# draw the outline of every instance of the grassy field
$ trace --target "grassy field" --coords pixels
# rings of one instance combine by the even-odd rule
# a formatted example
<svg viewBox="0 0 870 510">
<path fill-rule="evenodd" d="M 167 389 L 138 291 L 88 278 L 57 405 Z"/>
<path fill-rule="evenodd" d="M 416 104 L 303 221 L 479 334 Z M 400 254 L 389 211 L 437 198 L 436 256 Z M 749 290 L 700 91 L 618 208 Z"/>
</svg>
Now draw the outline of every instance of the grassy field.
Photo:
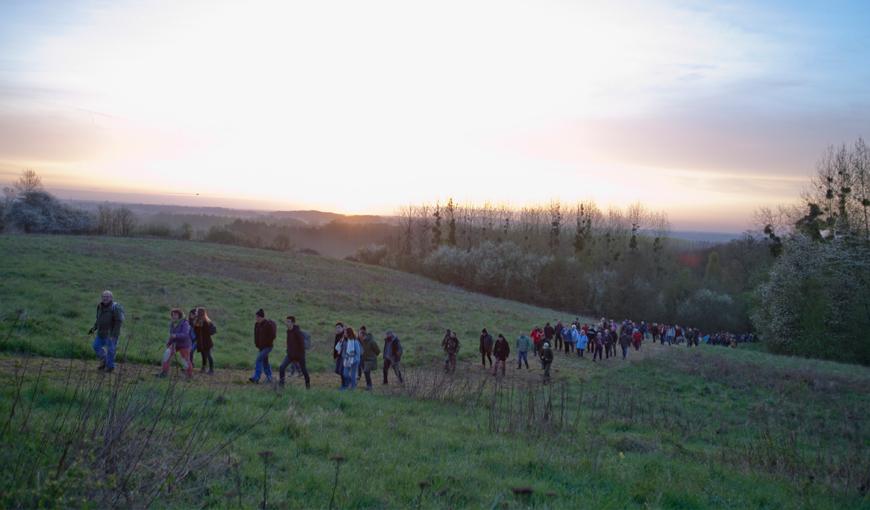
<svg viewBox="0 0 870 510">
<path fill-rule="evenodd" d="M 557 355 L 555 383 L 542 387 L 538 369 L 518 375 L 513 368 L 499 385 L 472 363 L 479 326 L 498 331 L 525 331 L 532 324 L 557 317 L 556 312 L 470 294 L 404 274 L 314 257 L 287 258 L 275 253 L 179 242 L 51 237 L 0 237 L 0 296 L 4 355 L 0 355 L 0 508 L 81 507 L 255 508 L 266 497 L 269 508 L 330 508 L 383 508 L 870 508 L 870 370 L 863 367 L 783 357 L 747 350 L 646 346 L 628 360 L 598 364 Z M 321 343 L 327 343 L 334 320 L 395 328 L 410 346 L 408 380 L 404 386 L 377 387 L 375 392 L 338 393 L 325 349 L 316 349 L 314 387 L 306 392 L 295 379 L 285 390 L 243 384 L 246 371 L 254 352 L 249 332 L 253 310 L 261 306 L 277 315 L 293 310 Z M 219 323 L 218 375 L 188 382 L 153 380 L 153 367 L 130 362 L 108 378 L 96 373 L 86 337 L 92 309 L 103 287 L 112 288 L 128 310 L 131 361 L 153 363 L 159 357 L 168 308 L 178 304 L 211 306 Z M 452 326 L 462 334 L 465 361 L 454 378 L 437 375 L 440 328 Z M 513 494 L 516 488 L 529 488 L 531 495 Z M 18 323 L 19 310 L 26 310 L 26 321 Z"/>
<path fill-rule="evenodd" d="M 169 309 L 178 306 L 185 310 L 204 305 L 219 328 L 214 355 L 218 367 L 250 367 L 256 355 L 252 334 L 255 310 L 262 307 L 279 325 L 279 342 L 282 337 L 281 319 L 290 313 L 296 316 L 302 328 L 310 332 L 316 344 L 310 364 L 316 371 L 330 363 L 334 324 L 339 320 L 356 328 L 363 324 L 381 340 L 386 329 L 393 329 L 404 342 L 407 364 L 423 364 L 438 356 L 445 328 L 455 329 L 464 345 L 463 356 L 473 357 L 481 327 L 505 333 L 510 339 L 534 325 L 557 317 L 554 311 L 475 294 L 396 271 L 315 256 L 296 256 L 268 251 L 182 241 L 74 237 L 0 236 L 0 317 L 8 329 L 15 323 L 15 333 L 0 345 L 0 350 L 64 357 L 90 357 L 92 353 L 87 332 L 93 322 L 93 313 L 102 289 L 111 289 L 128 314 L 122 337 L 128 360 L 155 364 L 160 358 L 167 335 Z M 25 311 L 23 322 L 16 323 L 21 310 Z M 562 312 L 563 319 L 574 318 Z"/>
</svg>

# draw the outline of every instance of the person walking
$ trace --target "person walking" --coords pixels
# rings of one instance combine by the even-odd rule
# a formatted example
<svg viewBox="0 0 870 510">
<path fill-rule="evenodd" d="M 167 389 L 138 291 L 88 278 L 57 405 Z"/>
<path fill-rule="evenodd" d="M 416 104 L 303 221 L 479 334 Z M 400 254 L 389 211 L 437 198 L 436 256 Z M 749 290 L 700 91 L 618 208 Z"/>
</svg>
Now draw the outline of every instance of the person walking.
<svg viewBox="0 0 870 510">
<path fill-rule="evenodd" d="M 623 328 L 621 335 L 619 337 L 618 342 L 621 348 L 622 352 L 622 359 L 624 360 L 626 359 L 628 350 L 632 342 L 632 334 L 628 332 L 628 328 Z"/>
<path fill-rule="evenodd" d="M 255 370 L 253 376 L 248 380 L 256 385 L 260 382 L 261 374 L 265 374 L 267 383 L 272 383 L 272 372 L 268 357 L 273 347 L 277 332 L 277 327 L 274 321 L 265 318 L 265 313 L 263 309 L 259 309 L 255 314 L 254 337 L 254 342 L 255 346 L 258 350 L 258 354 L 255 363 Z"/>
<path fill-rule="evenodd" d="M 161 372 L 157 374 L 158 377 L 165 378 L 170 370 L 170 364 L 172 359 L 176 353 L 180 354 L 181 363 L 187 379 L 190 380 L 192 376 L 192 366 L 190 362 L 190 350 L 192 345 L 191 336 L 191 328 L 188 320 L 184 319 L 183 311 L 177 308 L 171 310 L 170 314 L 171 320 L 169 327 L 169 338 L 166 344 L 166 348 L 162 360 L 162 367 Z"/>
<path fill-rule="evenodd" d="M 196 310 L 195 318 L 193 324 L 193 331 L 198 339 L 197 346 L 201 356 L 202 362 L 201 372 L 205 372 L 207 365 L 209 375 L 214 374 L 214 361 L 211 352 L 214 346 L 213 337 L 217 332 L 217 328 L 213 322 L 209 317 L 206 309 L 201 307 Z"/>
<path fill-rule="evenodd" d="M 639 328 L 635 328 L 632 333 L 632 344 L 636 351 L 639 351 L 644 337 L 643 332 Z"/>
<path fill-rule="evenodd" d="M 344 371 L 340 353 L 338 349 L 339 345 L 344 339 L 344 332 L 345 328 L 342 322 L 338 322 L 335 324 L 334 345 L 332 353 L 335 366 L 335 372 L 340 378 L 342 385 L 344 381 Z"/>
<path fill-rule="evenodd" d="M 604 334 L 606 334 L 602 331 L 598 331 L 595 335 L 594 340 L 594 346 L 595 348 L 593 356 L 593 363 L 597 360 L 603 361 L 603 356 L 605 347 Z"/>
<path fill-rule="evenodd" d="M 556 345 L 556 349 L 558 350 L 561 343 L 561 338 L 559 337 L 556 338 L 556 342 L 554 344 L 554 337 L 556 332 L 554 328 L 550 323 L 551 322 L 546 322 L 543 331 L 544 337 L 544 341 L 546 341 Z"/>
<path fill-rule="evenodd" d="M 449 330 L 442 342 L 442 346 L 446 356 L 445 369 L 445 373 L 454 373 L 456 368 L 457 357 L 460 347 L 460 343 L 455 332 Z"/>
<path fill-rule="evenodd" d="M 123 307 L 113 299 L 112 291 L 104 290 L 101 296 L 101 302 L 97 305 L 95 323 L 88 333 L 90 335 L 96 334 L 92 344 L 93 349 L 100 362 L 98 370 L 110 373 L 114 370 L 116 349 L 118 340 L 125 317 Z"/>
<path fill-rule="evenodd" d="M 575 346 L 577 351 L 577 356 L 583 358 L 584 356 L 584 352 L 587 348 L 589 341 L 587 334 L 582 330 L 577 329 L 572 327 L 572 333 L 576 338 Z"/>
<path fill-rule="evenodd" d="M 403 379 L 400 366 L 400 363 L 403 352 L 403 348 L 399 339 L 391 330 L 388 330 L 385 335 L 383 353 L 384 358 L 383 377 L 383 384 L 388 385 L 388 374 L 391 367 L 400 383 L 403 383 Z"/>
<path fill-rule="evenodd" d="M 299 326 L 297 325 L 295 316 L 290 315 L 286 317 L 285 323 L 287 327 L 286 340 L 286 354 L 279 368 L 279 385 L 284 387 L 286 370 L 292 364 L 298 364 L 300 371 L 304 378 L 306 390 L 310 388 L 310 379 L 306 364 L 305 336 Z"/>
<path fill-rule="evenodd" d="M 372 391 L 372 385 L 371 372 L 377 369 L 377 358 L 382 353 L 372 334 L 368 333 L 365 326 L 360 327 L 360 337 L 362 348 L 362 368 L 366 383 L 366 391 Z"/>
<path fill-rule="evenodd" d="M 361 358 L 361 346 L 353 329 L 349 327 L 344 329 L 344 336 L 342 340 L 336 348 L 339 352 L 343 370 L 343 378 L 340 390 L 355 389 L 357 385 L 357 375 Z"/>
<path fill-rule="evenodd" d="M 523 363 L 525 363 L 526 369 L 529 370 L 528 357 L 528 353 L 531 348 L 532 350 L 532 342 L 530 338 L 525 334 L 521 334 L 518 338 L 516 343 L 518 355 L 518 369 L 522 368 Z"/>
<path fill-rule="evenodd" d="M 541 350 L 540 357 L 542 365 L 544 372 L 544 380 L 545 384 L 549 382 L 550 376 L 550 371 L 554 356 L 551 348 L 549 342 L 544 342 Z"/>
<path fill-rule="evenodd" d="M 482 362 L 482 366 L 486 369 L 486 360 L 488 359 L 491 368 L 493 364 L 492 358 L 493 344 L 493 338 L 488 332 L 486 328 L 484 328 L 481 333 L 480 340 L 480 345 L 479 347 L 481 355 Z"/>
<path fill-rule="evenodd" d="M 190 356 L 189 361 L 192 368 L 195 368 L 195 352 L 197 351 L 198 341 L 198 337 L 195 330 L 194 326 L 196 318 L 196 308 L 194 308 L 189 311 L 187 318 L 187 321 L 190 327 L 190 331 L 191 347 L 189 352 Z"/>
<path fill-rule="evenodd" d="M 496 360 L 495 366 L 493 368 L 493 375 L 496 377 L 500 366 L 502 376 L 505 376 L 506 366 L 506 361 L 510 353 L 510 348 L 508 342 L 502 334 L 499 334 L 494 346 L 494 353 Z"/>
</svg>

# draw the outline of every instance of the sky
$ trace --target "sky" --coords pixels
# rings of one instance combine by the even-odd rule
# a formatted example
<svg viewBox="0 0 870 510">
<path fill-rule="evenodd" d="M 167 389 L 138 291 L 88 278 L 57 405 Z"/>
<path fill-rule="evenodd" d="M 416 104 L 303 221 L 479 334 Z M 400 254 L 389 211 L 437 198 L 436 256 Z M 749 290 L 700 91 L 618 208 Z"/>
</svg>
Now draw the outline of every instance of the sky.
<svg viewBox="0 0 870 510">
<path fill-rule="evenodd" d="M 668 214 L 673 228 L 738 232 L 749 228 L 756 208 L 796 200 L 826 147 L 870 135 L 870 1 L 746 1 L 394 0 L 243 1 L 4 1 L 0 3 L 0 182 L 10 182 L 26 167 L 38 171 L 48 189 L 63 197 L 268 209 L 316 209 L 347 213 L 391 214 L 404 205 L 453 198 L 461 202 L 521 205 L 592 199 L 603 206 L 624 206 L 637 201 Z"/>
</svg>

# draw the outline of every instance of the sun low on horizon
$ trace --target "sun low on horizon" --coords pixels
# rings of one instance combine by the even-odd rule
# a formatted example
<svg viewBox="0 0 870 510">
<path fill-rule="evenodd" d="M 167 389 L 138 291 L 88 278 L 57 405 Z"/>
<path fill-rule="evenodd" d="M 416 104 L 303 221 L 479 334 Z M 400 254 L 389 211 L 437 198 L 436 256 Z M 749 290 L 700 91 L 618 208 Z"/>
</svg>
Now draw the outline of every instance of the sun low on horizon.
<svg viewBox="0 0 870 510">
<path fill-rule="evenodd" d="M 826 147 L 870 135 L 870 32 L 868 3 L 638 1 L 614 2 L 543 0 L 405 2 L 396 0 L 299 2 L 123 1 L 11 2 L 0 4 L 0 181 L 10 181 L 24 168 L 36 169 L 49 187 L 63 197 L 151 196 L 187 205 L 319 210 L 390 215 L 403 205 L 454 198 L 461 202 L 525 204 L 592 199 L 602 205 L 639 203 L 667 213 L 674 227 L 718 231 L 746 230 L 755 209 L 796 199 Z"/>
</svg>

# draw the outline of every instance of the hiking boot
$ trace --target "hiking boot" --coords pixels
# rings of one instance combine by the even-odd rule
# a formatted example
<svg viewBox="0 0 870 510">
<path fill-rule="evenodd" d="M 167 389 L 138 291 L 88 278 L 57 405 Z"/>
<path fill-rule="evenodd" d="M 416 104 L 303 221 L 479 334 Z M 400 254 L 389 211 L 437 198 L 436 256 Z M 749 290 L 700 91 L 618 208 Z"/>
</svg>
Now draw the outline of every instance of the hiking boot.
<svg viewBox="0 0 870 510">
<path fill-rule="evenodd" d="M 167 376 L 167 374 L 163 372 L 158 372 L 160 373 L 155 374 L 155 377 L 160 378 L 166 378 Z"/>
<path fill-rule="evenodd" d="M 205 373 L 206 371 L 206 367 L 204 366 L 202 367 L 201 367 L 200 371 L 201 373 Z"/>
<path fill-rule="evenodd" d="M 248 379 L 249 381 L 250 382 L 254 384 L 259 384 L 259 380 L 255 379 L 252 377 Z"/>
<path fill-rule="evenodd" d="M 212 375 L 214 374 L 214 370 L 213 369 L 209 369 L 207 373 L 209 374 L 207 375 Z"/>
<path fill-rule="evenodd" d="M 109 373 L 113 372 L 114 368 L 115 367 L 104 368 L 105 373 Z"/>
<path fill-rule="evenodd" d="M 283 379 L 279 379 L 278 383 L 279 387 L 284 387 L 285 385 L 285 380 Z"/>
<path fill-rule="evenodd" d="M 104 360 L 102 360 L 97 369 L 99 371 L 103 371 L 106 367 L 106 361 Z"/>
</svg>

